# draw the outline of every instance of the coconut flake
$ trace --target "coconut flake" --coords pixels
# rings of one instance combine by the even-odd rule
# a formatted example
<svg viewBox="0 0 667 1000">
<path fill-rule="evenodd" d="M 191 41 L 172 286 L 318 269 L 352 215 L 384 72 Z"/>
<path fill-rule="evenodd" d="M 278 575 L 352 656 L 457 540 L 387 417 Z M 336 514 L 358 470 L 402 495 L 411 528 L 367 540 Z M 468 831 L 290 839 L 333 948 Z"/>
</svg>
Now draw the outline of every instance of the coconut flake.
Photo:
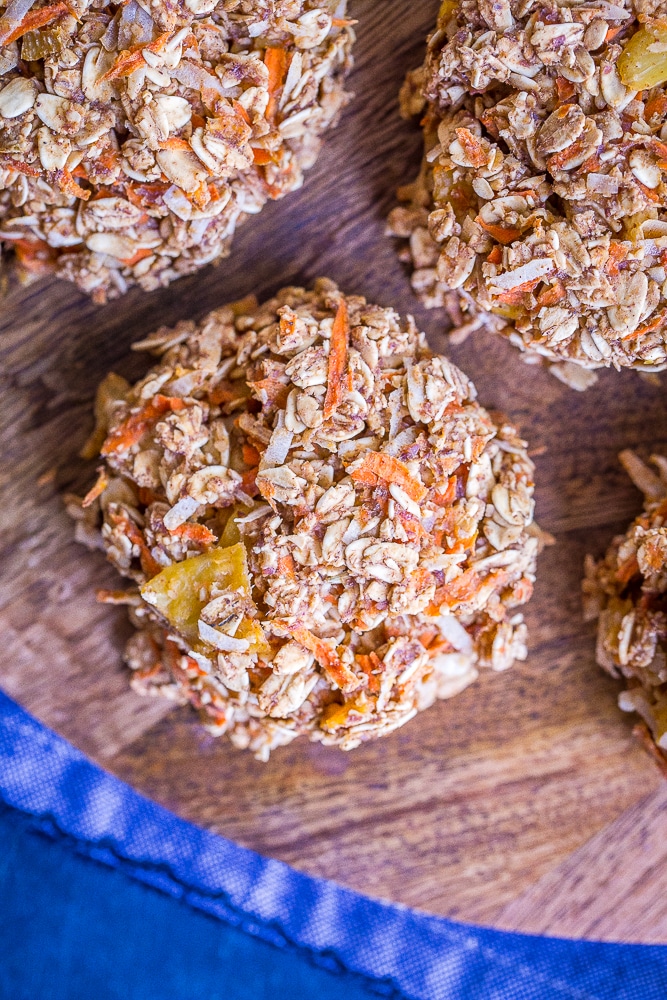
<svg viewBox="0 0 667 1000">
<path fill-rule="evenodd" d="M 492 294 L 499 292 L 510 290 L 534 279 L 543 277 L 555 270 L 555 262 L 550 258 L 538 258 L 530 261 L 526 264 L 507 272 L 502 273 L 492 278 L 492 284 L 490 290 Z"/>
<path fill-rule="evenodd" d="M 187 496 L 181 499 L 168 511 L 164 517 L 163 522 L 168 531 L 173 531 L 188 520 L 188 519 L 197 509 L 200 506 L 198 501 L 191 497 Z"/>
<path fill-rule="evenodd" d="M 222 633 L 205 622 L 201 618 L 198 622 L 198 630 L 200 638 L 205 642 L 217 649 L 224 652 L 245 652 L 249 649 L 250 645 L 249 641 L 244 639 L 238 639 Z"/>
<path fill-rule="evenodd" d="M 472 638 L 462 624 L 453 615 L 440 615 L 434 622 L 448 642 L 459 652 L 471 655 L 473 652 L 473 645 Z"/>
</svg>

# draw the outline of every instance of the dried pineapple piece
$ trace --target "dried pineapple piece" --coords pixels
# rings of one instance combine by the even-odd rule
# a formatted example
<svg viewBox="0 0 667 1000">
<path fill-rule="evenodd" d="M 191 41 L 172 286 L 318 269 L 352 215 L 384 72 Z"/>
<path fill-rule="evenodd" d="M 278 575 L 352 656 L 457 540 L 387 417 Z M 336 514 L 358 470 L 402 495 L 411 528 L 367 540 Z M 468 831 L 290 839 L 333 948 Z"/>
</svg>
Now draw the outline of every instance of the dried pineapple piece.
<svg viewBox="0 0 667 1000">
<path fill-rule="evenodd" d="M 245 598 L 251 598 L 251 587 L 245 547 L 241 542 L 230 546 L 219 546 L 208 552 L 171 565 L 143 585 L 141 592 L 143 599 L 158 611 L 188 643 L 195 651 L 210 655 L 211 645 L 200 639 L 199 622 L 202 610 L 208 602 L 213 585 L 242 593 Z M 249 642 L 249 653 L 264 653 L 269 649 L 259 622 L 245 616 L 234 637 Z"/>
<path fill-rule="evenodd" d="M 667 81 L 667 28 L 645 25 L 630 38 L 618 59 L 618 71 L 622 82 L 625 86 L 634 91 L 652 88 Z"/>
</svg>

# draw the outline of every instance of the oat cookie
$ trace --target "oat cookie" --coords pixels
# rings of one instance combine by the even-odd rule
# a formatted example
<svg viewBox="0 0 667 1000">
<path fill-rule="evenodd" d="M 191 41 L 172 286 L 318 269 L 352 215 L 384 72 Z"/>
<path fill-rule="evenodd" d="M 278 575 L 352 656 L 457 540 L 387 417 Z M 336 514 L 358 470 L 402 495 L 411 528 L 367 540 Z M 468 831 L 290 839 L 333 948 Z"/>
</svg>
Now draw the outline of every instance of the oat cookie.
<svg viewBox="0 0 667 1000">
<path fill-rule="evenodd" d="M 502 332 L 533 359 L 559 363 L 554 372 L 580 389 L 595 379 L 590 370 L 605 366 L 653 371 L 667 366 L 667 27 L 665 3 L 654 0 L 540 0 L 445 0 L 422 68 L 409 76 L 403 95 L 404 112 L 423 114 L 426 150 L 422 170 L 416 183 L 400 192 L 406 204 L 392 212 L 391 232 L 410 241 L 405 254 L 414 267 L 413 286 L 427 306 L 448 306 L 455 324 L 467 331 L 483 325 Z"/>
<path fill-rule="evenodd" d="M 133 283 L 152 290 L 228 254 L 236 226 L 265 205 L 302 186 L 303 172 L 316 161 L 321 137 L 348 99 L 344 87 L 353 35 L 344 0 L 133 0 L 74 0 L 52 3 L 10 0 L 0 18 L 0 238 L 25 274 L 55 273 L 72 280 L 99 302 L 120 295 Z"/>
<path fill-rule="evenodd" d="M 135 583 L 131 591 L 101 595 L 104 600 L 129 604 L 137 632 L 126 649 L 134 689 L 194 704 L 211 730 L 266 759 L 272 749 L 300 735 L 348 749 L 398 728 L 439 698 L 454 696 L 474 681 L 480 668 L 503 670 L 526 655 L 526 629 L 518 609 L 531 597 L 540 532 L 533 523 L 533 465 L 515 429 L 477 404 L 473 384 L 444 357 L 431 354 L 413 322 L 357 296 L 344 296 L 331 281 L 319 280 L 312 291 L 288 287 L 262 306 L 251 300 L 218 309 L 199 324 L 186 322 L 160 331 L 138 346 L 156 351 L 160 359 L 136 386 L 112 375 L 102 384 L 96 407 L 98 426 L 87 453 L 103 455 L 98 481 L 84 502 L 71 502 L 79 539 L 102 545 L 113 564 Z"/>
<path fill-rule="evenodd" d="M 667 459 L 661 456 L 652 456 L 655 473 L 630 450 L 619 456 L 626 470 L 645 497 L 644 512 L 633 521 L 626 534 L 615 538 L 603 560 L 597 562 L 589 555 L 586 560 L 583 586 L 585 611 L 588 619 L 599 619 L 596 657 L 599 665 L 613 676 L 622 678 L 628 686 L 619 696 L 619 705 L 625 711 L 638 713 L 644 721 L 635 729 L 667 777 Z"/>
</svg>

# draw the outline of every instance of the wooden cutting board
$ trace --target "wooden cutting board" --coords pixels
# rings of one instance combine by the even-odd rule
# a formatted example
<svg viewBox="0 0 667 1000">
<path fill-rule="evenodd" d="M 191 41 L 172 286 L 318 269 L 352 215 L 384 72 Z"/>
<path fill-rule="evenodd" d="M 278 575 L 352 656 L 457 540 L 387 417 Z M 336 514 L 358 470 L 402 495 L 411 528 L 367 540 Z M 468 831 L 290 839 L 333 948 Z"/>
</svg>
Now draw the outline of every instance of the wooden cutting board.
<svg viewBox="0 0 667 1000">
<path fill-rule="evenodd" d="M 435 20 L 438 0 L 357 0 L 352 11 L 360 20 L 352 87 L 357 95 L 301 192 L 269 207 L 238 235 L 233 259 L 152 295 L 134 291 L 106 307 L 96 307 L 66 283 L 46 281 L 13 291 L 1 304 L 2 387 L 0 469 L 1 685 L 32 712 L 120 777 L 181 815 L 313 874 L 333 878 L 360 891 L 456 918 L 541 933 L 652 942 L 667 942 L 667 787 L 631 736 L 631 721 L 616 708 L 617 685 L 594 666 L 594 629 L 582 623 L 579 590 L 584 552 L 599 553 L 640 509 L 640 499 L 615 457 L 621 448 L 667 449 L 664 382 L 607 371 L 586 394 L 576 394 L 544 371 L 523 365 L 518 353 L 502 341 L 479 333 L 459 347 L 447 348 L 444 315 L 421 310 L 384 228 L 396 185 L 413 178 L 419 162 L 420 132 L 397 116 L 397 93 L 405 71 L 419 63 L 426 34 Z M 537 457 L 537 517 L 558 543 L 542 555 L 535 596 L 529 607 L 530 657 L 506 674 L 484 676 L 461 696 L 436 706 L 397 734 L 348 754 L 300 742 L 278 751 L 266 766 L 205 734 L 189 711 L 137 697 L 129 690 L 120 652 L 129 630 L 122 611 L 96 605 L 92 592 L 117 581 L 103 557 L 73 544 L 61 492 L 83 489 L 93 473 L 76 455 L 90 428 L 93 390 L 109 368 L 136 378 L 148 361 L 129 352 L 129 344 L 162 323 L 171 324 L 252 292 L 265 296 L 285 285 L 327 274 L 347 290 L 414 314 L 435 349 L 444 349 L 475 379 L 482 403 L 503 410 L 521 426 Z"/>
</svg>

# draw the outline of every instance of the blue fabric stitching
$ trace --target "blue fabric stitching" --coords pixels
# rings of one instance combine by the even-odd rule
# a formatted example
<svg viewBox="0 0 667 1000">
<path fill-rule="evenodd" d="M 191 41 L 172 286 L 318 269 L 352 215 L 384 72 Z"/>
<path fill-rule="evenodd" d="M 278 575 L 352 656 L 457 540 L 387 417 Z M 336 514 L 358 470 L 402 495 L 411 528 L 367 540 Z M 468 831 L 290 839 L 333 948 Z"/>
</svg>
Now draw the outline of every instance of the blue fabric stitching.
<svg viewBox="0 0 667 1000">
<path fill-rule="evenodd" d="M 418 1000 L 400 990 L 390 979 L 376 979 L 351 969 L 333 952 L 318 952 L 290 939 L 278 926 L 274 927 L 271 922 L 263 924 L 233 905 L 224 891 L 201 893 L 178 878 L 169 869 L 169 865 L 158 866 L 126 858 L 107 843 L 86 841 L 63 830 L 51 814 L 35 815 L 16 810 L 27 819 L 27 828 L 65 845 L 79 855 L 94 863 L 112 869 L 152 890 L 182 901 L 212 918 L 238 929 L 274 947 L 295 952 L 316 966 L 336 976 L 351 976 L 378 995 L 396 1000 Z M 180 891 L 175 892 L 151 878 L 153 870 L 164 870 L 170 880 Z M 205 906 L 205 898 L 222 900 L 228 911 L 224 916 L 218 911 L 212 911 Z M 204 901 L 198 900 L 202 894 Z"/>
<path fill-rule="evenodd" d="M 241 885 L 245 907 L 232 899 L 233 888 L 213 891 L 197 880 L 195 870 L 188 871 L 195 883 L 188 882 L 165 861 L 161 865 L 138 854 L 132 845 L 137 839 L 133 828 L 127 850 L 120 847 L 114 836 L 102 836 L 91 840 L 81 833 L 81 822 L 86 820 L 89 803 L 74 802 L 75 815 L 68 820 L 77 832 L 74 836 L 54 815 L 43 812 L 59 833 L 83 846 L 86 856 L 109 865 L 109 852 L 125 867 L 138 866 L 139 872 L 126 874 L 173 896 L 174 884 L 180 888 L 182 897 L 192 906 L 222 920 L 241 920 L 242 929 L 279 945 L 281 939 L 294 948 L 327 963 L 333 963 L 377 990 L 400 999 L 433 994 L 433 987 L 425 983 L 417 994 L 402 987 L 390 976 L 382 976 L 353 966 L 340 955 L 337 947 L 326 947 L 299 938 L 299 930 L 290 934 L 279 917 L 264 917 L 251 906 L 262 908 L 261 898 L 252 902 L 254 885 L 258 878 L 261 889 L 267 881 L 269 908 L 275 913 L 279 904 L 295 899 L 295 893 L 306 893 L 306 910 L 311 917 L 321 903 L 338 918 L 367 920 L 371 934 L 380 925 L 391 936 L 411 932 L 413 948 L 416 929 L 422 936 L 419 971 L 428 976 L 438 975 L 438 944 L 433 935 L 471 953 L 475 952 L 514 972 L 521 981 L 547 986 L 564 996 L 578 1000 L 601 1000 L 598 994 L 571 986 L 499 951 L 476 938 L 474 932 L 435 917 L 361 897 L 347 889 L 300 874 L 278 862 L 270 861 L 175 817 L 92 764 L 66 742 L 48 730 L 0 693 L 0 722 L 4 721 L 10 760 L 15 752 L 19 756 L 19 773 L 6 778 L 20 804 L 5 795 L 5 802 L 22 812 L 40 816 L 40 810 L 24 802 L 41 798 L 39 789 L 33 793 L 21 770 L 39 758 L 41 766 L 52 776 L 61 764 L 72 777 L 79 777 L 80 794 L 97 799 L 101 788 L 109 790 L 109 796 L 128 807 L 153 847 L 158 824 L 173 836 L 191 837 L 205 855 L 204 873 L 216 883 L 222 876 L 217 868 L 211 874 L 211 856 L 239 869 L 241 877 L 236 879 L 236 896 Z M 342 934 L 340 944 L 360 963 L 369 965 L 368 953 Z M 519 941 L 526 941 L 527 937 L 480 929 L 478 933 Z M 224 901 L 227 912 L 224 916 L 212 909 L 210 903 Z M 397 953 L 389 959 L 396 971 Z M 288 907 L 289 920 L 299 926 Z M 393 976 L 405 974 L 400 966 Z M 616 950 L 627 946 L 601 946 Z M 636 954 L 643 946 L 630 946 Z M 325 916 L 325 924 L 331 923 L 331 916 Z M 162 872 L 162 883 L 157 877 Z"/>
</svg>

